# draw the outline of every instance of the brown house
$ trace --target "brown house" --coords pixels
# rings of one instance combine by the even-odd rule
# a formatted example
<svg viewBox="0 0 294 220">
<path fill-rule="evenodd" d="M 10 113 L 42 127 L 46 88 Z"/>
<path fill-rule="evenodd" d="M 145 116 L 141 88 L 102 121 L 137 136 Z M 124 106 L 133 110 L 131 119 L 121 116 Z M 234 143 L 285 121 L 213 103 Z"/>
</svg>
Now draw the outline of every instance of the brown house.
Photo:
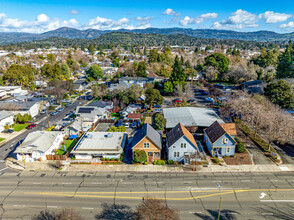
<svg viewBox="0 0 294 220">
<path fill-rule="evenodd" d="M 143 150 L 146 152 L 147 156 L 147 162 L 150 163 L 161 158 L 162 143 L 161 134 L 158 133 L 152 126 L 148 124 L 144 124 L 142 128 L 138 130 L 134 136 L 132 143 L 132 153 L 136 150 Z"/>
</svg>

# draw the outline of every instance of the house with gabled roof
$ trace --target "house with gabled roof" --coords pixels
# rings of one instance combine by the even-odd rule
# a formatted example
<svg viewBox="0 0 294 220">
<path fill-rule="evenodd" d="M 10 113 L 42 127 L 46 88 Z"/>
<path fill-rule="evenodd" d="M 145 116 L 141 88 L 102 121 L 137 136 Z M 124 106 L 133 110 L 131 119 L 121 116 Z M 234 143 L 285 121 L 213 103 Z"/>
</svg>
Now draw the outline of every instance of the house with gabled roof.
<svg viewBox="0 0 294 220">
<path fill-rule="evenodd" d="M 166 150 L 168 155 L 168 159 L 171 160 L 180 162 L 184 162 L 186 164 L 190 164 L 190 156 L 192 153 L 199 152 L 199 149 L 197 144 L 192 134 L 180 123 L 178 123 L 174 128 L 167 133 L 166 140 Z"/>
<path fill-rule="evenodd" d="M 235 153 L 236 143 L 235 139 L 234 139 L 237 134 L 237 132 L 236 127 L 234 123 L 220 123 L 216 121 L 206 129 L 204 131 L 204 139 L 206 146 L 208 150 L 212 156 L 220 157 L 227 156 L 233 156 Z"/>
<path fill-rule="evenodd" d="M 151 125 L 147 124 L 144 124 L 143 127 L 136 132 L 133 138 L 132 145 L 132 150 L 133 154 L 135 150 L 143 150 L 146 152 L 147 156 L 147 162 L 150 163 L 161 158 L 162 142 L 162 137 L 160 133 L 154 129 Z"/>
</svg>

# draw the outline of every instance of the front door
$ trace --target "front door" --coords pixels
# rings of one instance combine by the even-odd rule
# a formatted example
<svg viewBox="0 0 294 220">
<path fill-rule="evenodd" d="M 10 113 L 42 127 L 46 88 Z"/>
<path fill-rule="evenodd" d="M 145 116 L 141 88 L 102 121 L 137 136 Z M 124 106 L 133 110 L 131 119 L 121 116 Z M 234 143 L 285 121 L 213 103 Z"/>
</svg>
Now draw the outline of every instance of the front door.
<svg viewBox="0 0 294 220">
<path fill-rule="evenodd" d="M 148 163 L 152 163 L 153 161 L 153 152 L 148 152 Z"/>
</svg>

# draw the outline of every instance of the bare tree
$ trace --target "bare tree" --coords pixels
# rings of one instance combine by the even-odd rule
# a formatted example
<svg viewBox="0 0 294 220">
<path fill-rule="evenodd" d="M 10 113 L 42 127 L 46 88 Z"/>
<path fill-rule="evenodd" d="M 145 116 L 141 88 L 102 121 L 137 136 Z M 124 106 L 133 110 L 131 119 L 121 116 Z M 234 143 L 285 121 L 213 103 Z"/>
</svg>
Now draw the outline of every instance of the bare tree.
<svg viewBox="0 0 294 220">
<path fill-rule="evenodd" d="M 152 198 L 145 198 L 142 202 L 137 208 L 138 215 L 140 220 L 163 220 L 167 219 L 172 220 L 179 220 L 179 217 L 176 210 L 169 208 L 163 200 L 160 200 Z"/>
</svg>

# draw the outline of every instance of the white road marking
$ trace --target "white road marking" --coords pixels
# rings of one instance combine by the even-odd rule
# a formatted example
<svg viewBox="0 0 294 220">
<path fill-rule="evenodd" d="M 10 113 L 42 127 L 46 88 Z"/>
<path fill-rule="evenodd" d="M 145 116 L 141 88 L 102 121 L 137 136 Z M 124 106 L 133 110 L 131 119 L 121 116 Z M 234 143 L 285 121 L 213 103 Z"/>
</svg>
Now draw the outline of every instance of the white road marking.
<svg viewBox="0 0 294 220">
<path fill-rule="evenodd" d="M 21 207 L 19 206 L 24 207 L 25 207 L 25 205 L 12 205 L 15 207 Z"/>
<path fill-rule="evenodd" d="M 73 184 L 71 183 L 61 183 L 64 185 L 69 184 Z"/>
<path fill-rule="evenodd" d="M 4 160 L 0 160 L 1 164 L 2 163 L 6 162 Z"/>
<path fill-rule="evenodd" d="M 2 169 L 1 168 L 0 172 L 5 170 L 9 168 L 7 167 L 6 167 Z"/>
<path fill-rule="evenodd" d="M 250 182 L 252 180 L 241 180 L 241 182 Z"/>
<path fill-rule="evenodd" d="M 57 206 L 47 206 L 47 208 L 57 208 Z"/>
<path fill-rule="evenodd" d="M 32 183 L 35 184 L 40 184 L 42 183 L 36 182 Z"/>
<path fill-rule="evenodd" d="M 263 192 L 261 193 L 259 198 L 262 199 L 263 199 L 267 194 Z"/>
<path fill-rule="evenodd" d="M 276 202 L 289 203 L 293 203 L 294 201 L 294 200 L 260 200 L 260 202 Z"/>
<path fill-rule="evenodd" d="M 223 182 L 221 181 L 211 181 L 214 182 Z"/>
<path fill-rule="evenodd" d="M 260 213 L 263 215 L 273 215 L 273 213 Z"/>
<path fill-rule="evenodd" d="M 91 210 L 95 209 L 94 208 L 88 207 L 82 207 L 82 209 Z"/>
<path fill-rule="evenodd" d="M 103 183 L 97 182 L 93 182 L 90 184 L 101 184 Z"/>
</svg>

